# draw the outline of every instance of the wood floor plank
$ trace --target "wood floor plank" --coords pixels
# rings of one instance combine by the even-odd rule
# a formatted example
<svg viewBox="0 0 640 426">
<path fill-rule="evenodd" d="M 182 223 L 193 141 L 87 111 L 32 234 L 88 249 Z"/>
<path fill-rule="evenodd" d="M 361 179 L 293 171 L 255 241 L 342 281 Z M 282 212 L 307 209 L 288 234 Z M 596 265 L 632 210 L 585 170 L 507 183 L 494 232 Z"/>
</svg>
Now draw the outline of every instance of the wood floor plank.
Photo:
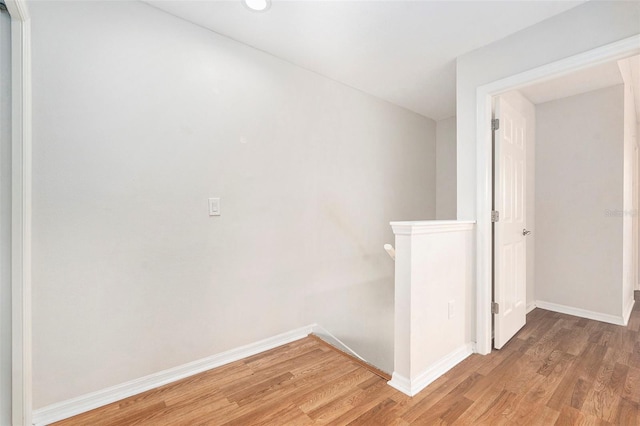
<svg viewBox="0 0 640 426">
<path fill-rule="evenodd" d="M 587 414 L 591 414 L 599 418 L 609 422 L 613 421 L 616 417 L 628 370 L 628 366 L 617 363 L 613 366 L 607 364 L 603 365 L 599 371 L 593 387 L 587 398 L 582 411 Z"/>
<path fill-rule="evenodd" d="M 602 359 L 606 352 L 606 348 L 598 345 L 590 344 L 584 352 L 578 357 L 571 370 L 563 378 L 556 388 L 553 394 L 546 405 L 553 409 L 560 410 L 563 405 L 570 405 L 575 408 L 579 409 L 584 401 L 584 389 L 591 384 L 586 380 L 581 377 L 584 376 L 588 377 L 589 373 L 594 374 L 597 370 Z"/>
<path fill-rule="evenodd" d="M 503 389 L 482 414 L 474 420 L 474 424 L 483 425 L 501 425 L 509 422 L 507 415 L 512 412 L 512 407 L 517 397 L 517 395 L 509 391 Z"/>
<path fill-rule="evenodd" d="M 151 412 L 144 416 L 139 416 L 134 421 L 122 423 L 114 422 L 113 425 L 124 424 L 131 426 L 155 424 L 171 425 L 184 423 L 195 417 L 205 416 L 209 418 L 220 418 L 226 416 L 227 413 L 236 411 L 237 407 L 233 404 L 229 404 L 228 400 L 218 398 L 212 399 L 210 395 L 204 394 L 197 397 L 182 401 L 155 412 Z"/>
<path fill-rule="evenodd" d="M 386 388 L 381 394 L 372 394 L 370 398 L 361 400 L 353 404 L 352 409 L 344 413 L 340 416 L 327 423 L 329 425 L 342 426 L 356 420 L 370 410 L 375 407 L 383 401 L 391 397 Z M 391 393 L 395 393 L 390 391 L 389 391 Z"/>
<path fill-rule="evenodd" d="M 448 394 L 455 389 L 464 381 L 468 380 L 473 371 L 461 370 L 457 368 L 451 369 L 456 373 L 449 375 L 443 375 L 422 391 L 413 397 L 411 397 L 396 391 L 392 397 L 398 404 L 394 409 L 396 416 L 402 418 L 406 417 L 415 419 Z"/>
<path fill-rule="evenodd" d="M 493 371 L 497 368 L 508 358 L 513 355 L 517 356 L 516 354 L 520 352 L 519 350 L 514 350 L 507 346 L 502 349 L 498 351 L 494 351 L 491 357 L 485 357 L 488 359 L 476 370 L 480 375 L 488 376 Z"/>
<path fill-rule="evenodd" d="M 572 355 L 577 356 L 583 353 L 589 343 L 589 333 L 583 328 L 575 328 L 571 330 L 572 332 L 570 336 L 564 341 L 560 342 L 556 349 L 561 351 Z"/>
<path fill-rule="evenodd" d="M 631 401 L 625 398 L 621 398 L 615 418 L 613 424 L 624 426 L 640 425 L 640 410 L 639 405 L 636 401 Z"/>
<path fill-rule="evenodd" d="M 503 388 L 517 394 L 525 394 L 542 379 L 543 376 L 538 373 L 543 364 L 544 361 L 530 356 L 524 353 L 516 362 L 513 368 L 519 372 L 505 380 Z"/>
<path fill-rule="evenodd" d="M 244 359 L 240 362 L 257 372 L 263 366 L 271 367 L 276 364 L 284 358 L 289 359 L 305 353 L 319 350 L 323 351 L 324 349 L 315 344 L 311 339 L 303 339 L 295 341 L 283 346 L 266 351 Z"/>
<path fill-rule="evenodd" d="M 579 410 L 569 406 L 564 406 L 560 412 L 558 417 L 555 423 L 555 426 L 565 426 L 588 425 L 600 425 L 602 426 L 609 425 L 609 423 L 598 419 L 590 415 L 584 413 Z"/>
<path fill-rule="evenodd" d="M 535 359 L 543 359 L 549 356 L 549 355 L 555 348 L 558 344 L 564 340 L 571 334 L 571 330 L 564 328 L 565 321 L 559 319 L 547 332 L 542 335 L 535 345 L 531 346 L 525 353 Z"/>
<path fill-rule="evenodd" d="M 370 399 L 372 395 L 379 394 L 382 389 L 387 387 L 387 383 L 378 377 L 374 377 L 352 389 L 342 397 L 334 399 L 308 412 L 307 415 L 317 424 L 325 424 L 335 419 L 349 411 L 353 406 Z M 370 384 L 363 388 L 362 386 L 368 383 Z"/>
<path fill-rule="evenodd" d="M 300 425 L 309 424 L 310 420 L 295 404 L 289 403 L 282 403 L 277 406 L 265 408 L 264 409 L 250 412 L 240 417 L 234 418 L 220 424 L 226 426 L 242 426 L 251 425 L 256 426 L 260 425 L 283 424 Z"/>
<path fill-rule="evenodd" d="M 464 396 L 469 399 L 475 401 L 481 398 L 483 394 L 487 392 L 490 388 L 495 387 L 509 380 L 511 380 L 514 374 L 518 369 L 518 361 L 524 354 L 518 351 L 514 351 L 497 366 L 486 375 L 483 376 L 477 381 L 466 391 Z"/>
<path fill-rule="evenodd" d="M 576 358 L 568 354 L 562 354 L 562 358 L 558 360 L 553 369 L 548 375 L 544 376 L 542 380 L 534 386 L 527 392 L 526 399 L 531 404 L 546 404 L 555 392 L 558 386 L 570 369 Z"/>
<path fill-rule="evenodd" d="M 389 412 L 397 403 L 393 400 L 391 398 L 387 398 L 372 408 L 368 410 L 363 414 L 354 420 L 347 424 L 351 426 L 362 425 L 381 424 L 385 424 L 383 419 Z"/>
<path fill-rule="evenodd" d="M 515 410 L 508 416 L 509 424 L 528 426 L 545 426 L 554 424 L 560 413 L 542 404 L 522 404 L 522 401 L 518 404 Z"/>
<path fill-rule="evenodd" d="M 621 349 L 623 351 L 629 353 L 633 352 L 634 347 L 637 340 L 640 335 L 637 331 L 630 330 L 627 326 L 624 332 L 625 336 L 624 337 L 623 345 Z M 637 303 L 637 306 L 640 306 L 640 303 Z M 637 314 L 633 314 L 632 317 L 636 315 Z"/>
<path fill-rule="evenodd" d="M 633 367 L 629 367 L 627 375 L 621 397 L 633 402 L 640 403 L 640 369 Z"/>
<path fill-rule="evenodd" d="M 292 398 L 296 398 L 300 399 L 312 392 L 316 391 L 319 386 L 340 378 L 359 370 L 358 366 L 341 357 L 337 357 L 331 365 L 325 365 L 329 371 L 315 371 L 310 369 L 305 371 L 306 374 L 297 375 L 294 380 L 287 381 L 285 385 L 274 389 L 270 392 L 262 395 L 258 398 L 254 397 L 252 403 L 239 406 L 234 413 L 237 416 L 243 416 L 248 413 L 275 406 L 282 401 L 290 402 Z M 361 371 L 362 374 L 367 374 L 368 372 Z"/>
<path fill-rule="evenodd" d="M 497 387 L 491 387 L 488 391 L 483 394 L 482 397 L 475 401 L 473 403 L 454 423 L 462 425 L 473 424 L 493 405 L 500 396 L 504 390 L 504 389 Z"/>
<path fill-rule="evenodd" d="M 536 372 L 541 375 L 547 377 L 555 371 L 557 366 L 568 360 L 574 358 L 560 350 L 556 349 L 551 352 L 543 362 L 539 369 Z"/>
<path fill-rule="evenodd" d="M 325 352 L 317 348 L 316 350 L 302 354 L 274 363 L 273 367 L 269 369 L 261 369 L 252 373 L 251 375 L 243 377 L 228 383 L 220 388 L 224 393 L 232 394 L 243 389 L 252 384 L 255 384 L 274 377 L 280 374 L 284 374 L 289 372 L 289 370 L 298 366 L 302 366 L 321 358 Z"/>
<path fill-rule="evenodd" d="M 439 421 L 446 412 L 455 404 L 460 401 L 469 401 L 473 401 L 464 396 L 467 391 L 485 377 L 477 373 L 473 373 L 460 383 L 442 398 L 437 401 L 426 410 L 424 408 L 425 404 L 418 410 L 410 410 L 402 417 L 411 423 L 414 422 L 418 424 L 430 424 Z M 467 407 L 472 404 L 468 404 Z"/>
<path fill-rule="evenodd" d="M 374 374 L 363 368 L 356 368 L 351 372 L 314 389 L 303 396 L 295 398 L 296 402 L 304 412 L 309 412 L 319 407 L 323 404 L 341 396 L 347 392 L 349 387 L 356 387 L 361 383 L 373 377 Z"/>
</svg>

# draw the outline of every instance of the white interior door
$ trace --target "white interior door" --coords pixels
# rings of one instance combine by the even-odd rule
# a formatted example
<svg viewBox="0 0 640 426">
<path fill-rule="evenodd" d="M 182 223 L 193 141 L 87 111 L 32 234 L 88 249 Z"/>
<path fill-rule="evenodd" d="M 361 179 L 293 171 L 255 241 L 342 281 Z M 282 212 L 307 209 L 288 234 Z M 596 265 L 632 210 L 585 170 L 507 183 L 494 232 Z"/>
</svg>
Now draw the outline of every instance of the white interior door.
<svg viewBox="0 0 640 426">
<path fill-rule="evenodd" d="M 525 117 L 503 99 L 497 98 L 495 105 L 495 118 L 499 120 L 499 127 L 495 133 L 494 168 L 494 209 L 499 212 L 498 221 L 494 223 L 494 300 L 498 305 L 498 313 L 494 314 L 494 346 L 498 349 L 505 345 L 526 322 L 526 231 L 525 215 L 526 185 L 526 122 Z"/>
</svg>

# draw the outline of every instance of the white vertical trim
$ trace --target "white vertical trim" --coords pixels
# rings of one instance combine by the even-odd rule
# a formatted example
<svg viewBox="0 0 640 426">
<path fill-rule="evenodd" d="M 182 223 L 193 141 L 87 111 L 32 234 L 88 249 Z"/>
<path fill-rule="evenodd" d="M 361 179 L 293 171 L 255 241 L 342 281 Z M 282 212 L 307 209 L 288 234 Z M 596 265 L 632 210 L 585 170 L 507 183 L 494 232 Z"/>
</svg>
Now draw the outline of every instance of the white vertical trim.
<svg viewBox="0 0 640 426">
<path fill-rule="evenodd" d="M 32 413 L 32 380 L 31 311 L 31 67 L 30 18 L 25 0 L 6 0 L 6 5 L 11 17 L 12 57 L 12 292 L 12 421 L 14 425 L 30 425 Z"/>
<path fill-rule="evenodd" d="M 492 294 L 492 232 L 491 221 L 492 199 L 492 167 L 491 122 L 492 100 L 490 95 L 484 94 L 478 88 L 477 100 L 478 104 L 477 123 L 478 141 L 476 177 L 477 181 L 476 248 L 477 311 L 476 330 L 476 349 L 478 353 L 484 355 L 491 352 L 492 326 L 491 310 Z"/>
<path fill-rule="evenodd" d="M 640 34 L 521 73 L 477 87 L 477 108 L 476 137 L 478 149 L 476 161 L 477 197 L 476 210 L 477 224 L 476 257 L 477 303 L 476 344 L 478 353 L 487 354 L 491 352 L 491 274 L 492 270 L 491 257 L 491 225 L 490 214 L 492 195 L 490 180 L 492 167 L 490 122 L 491 118 L 491 98 L 496 95 L 528 85 L 564 75 L 589 67 L 640 53 Z"/>
</svg>

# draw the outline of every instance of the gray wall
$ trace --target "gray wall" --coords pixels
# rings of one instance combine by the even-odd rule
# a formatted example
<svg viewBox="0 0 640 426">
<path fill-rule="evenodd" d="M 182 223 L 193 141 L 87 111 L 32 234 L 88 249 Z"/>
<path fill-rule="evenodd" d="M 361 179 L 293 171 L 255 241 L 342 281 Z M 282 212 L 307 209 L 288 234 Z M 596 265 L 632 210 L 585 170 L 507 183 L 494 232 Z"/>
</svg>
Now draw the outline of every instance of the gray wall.
<svg viewBox="0 0 640 426">
<path fill-rule="evenodd" d="M 623 216 L 614 212 L 623 210 L 623 164 L 624 160 L 623 119 L 623 86 L 621 85 L 536 105 L 536 296 L 539 300 L 616 316 L 622 316 L 622 284 Z"/>
<path fill-rule="evenodd" d="M 456 117 L 436 121 L 436 219 L 456 219 L 457 215 L 456 208 Z"/>
<path fill-rule="evenodd" d="M 33 286 L 34 406 L 38 408 L 256 341 L 315 322 L 319 323 L 372 363 L 390 372 L 393 365 L 393 263 L 381 247 L 394 239 L 388 221 L 435 218 L 435 122 L 175 18 L 139 2 L 103 2 L 33 2 L 33 190 Z M 208 217 L 207 197 L 221 197 L 222 216 Z"/>
</svg>

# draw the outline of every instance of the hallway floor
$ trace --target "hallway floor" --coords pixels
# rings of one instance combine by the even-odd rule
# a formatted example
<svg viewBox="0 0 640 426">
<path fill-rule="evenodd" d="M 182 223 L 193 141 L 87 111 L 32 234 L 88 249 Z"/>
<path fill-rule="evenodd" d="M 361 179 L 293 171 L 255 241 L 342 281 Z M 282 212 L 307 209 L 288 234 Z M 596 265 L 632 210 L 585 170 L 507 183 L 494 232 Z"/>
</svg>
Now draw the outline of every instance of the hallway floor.
<svg viewBox="0 0 640 426">
<path fill-rule="evenodd" d="M 300 425 L 319 424 L 406 425 L 410 424 L 427 425 L 445 424 L 478 425 L 518 424 L 529 425 L 640 425 L 640 302 L 634 308 L 628 328 L 536 309 L 527 316 L 527 325 L 501 350 L 486 356 L 472 355 L 413 398 L 408 397 L 387 385 L 384 379 L 316 340 L 309 337 L 275 349 L 124 400 L 60 422 L 55 425 Z"/>
</svg>

